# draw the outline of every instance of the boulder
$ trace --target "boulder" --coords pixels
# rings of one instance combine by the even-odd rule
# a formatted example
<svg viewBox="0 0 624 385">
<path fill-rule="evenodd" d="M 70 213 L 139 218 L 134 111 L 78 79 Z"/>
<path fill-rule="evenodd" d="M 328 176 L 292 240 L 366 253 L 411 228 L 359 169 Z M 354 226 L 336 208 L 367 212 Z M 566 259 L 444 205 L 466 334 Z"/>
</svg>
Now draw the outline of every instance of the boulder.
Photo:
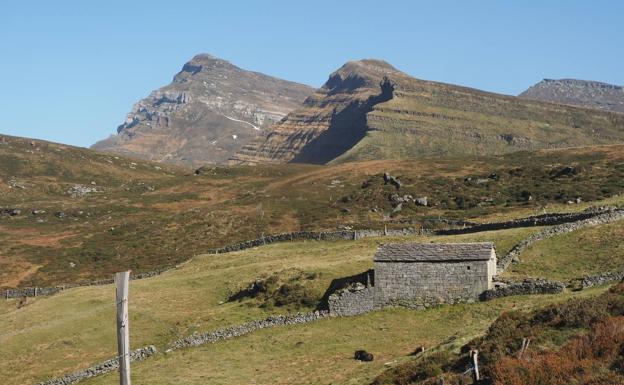
<svg viewBox="0 0 624 385">
<path fill-rule="evenodd" d="M 416 205 L 421 206 L 428 206 L 428 199 L 425 195 L 425 197 L 422 197 L 416 198 L 415 203 L 416 201 Z"/>
</svg>

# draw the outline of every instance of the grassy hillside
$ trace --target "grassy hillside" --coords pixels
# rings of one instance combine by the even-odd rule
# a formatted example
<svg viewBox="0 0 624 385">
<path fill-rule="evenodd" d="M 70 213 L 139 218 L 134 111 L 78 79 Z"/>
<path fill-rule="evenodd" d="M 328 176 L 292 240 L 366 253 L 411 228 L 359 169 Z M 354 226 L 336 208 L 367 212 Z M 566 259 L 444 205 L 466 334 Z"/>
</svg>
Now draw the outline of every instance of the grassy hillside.
<svg viewBox="0 0 624 385">
<path fill-rule="evenodd" d="M 447 227 L 440 219 L 456 219 L 476 221 L 494 220 L 540 214 L 546 211 L 576 211 L 595 204 L 624 204 L 624 146 L 610 146 L 520 153 L 503 156 L 448 159 L 434 158 L 415 161 L 369 161 L 328 166 L 276 165 L 202 168 L 199 176 L 189 170 L 97 153 L 89 150 L 18 138 L 0 136 L 0 209 L 20 209 L 20 216 L 0 215 L 0 288 L 66 283 L 110 277 L 113 272 L 129 268 L 138 272 L 174 265 L 211 248 L 259 237 L 263 234 L 289 231 L 334 229 L 340 226 L 359 228 L 408 227 Z M 428 196 L 428 207 L 417 206 L 413 202 L 405 203 L 400 211 L 394 211 L 393 195 Z M 402 181 L 401 190 L 383 183 L 383 172 L 388 172 Z M 579 204 L 566 204 L 578 198 L 583 201 Z"/>
<path fill-rule="evenodd" d="M 513 264 L 506 274 L 507 276 L 518 278 L 530 276 L 536 277 L 549 277 L 561 280 L 568 280 L 586 275 L 599 274 L 605 272 L 624 271 L 624 221 L 619 221 L 610 224 L 587 228 L 541 241 L 526 250 L 522 255 L 522 264 Z"/>
<path fill-rule="evenodd" d="M 259 383 L 271 383 L 271 377 L 280 383 L 287 383 L 306 375 L 304 383 L 313 383 L 326 374 L 319 371 L 325 364 L 334 369 L 337 383 L 352 383 L 350 379 L 370 379 L 382 369 L 383 363 L 404 355 L 419 344 L 430 346 L 457 339 L 456 344 L 480 333 L 505 309 L 524 309 L 574 296 L 587 296 L 597 291 L 562 295 L 509 298 L 493 302 L 442 308 L 421 312 L 389 310 L 350 319 L 333 319 L 306 326 L 277 328 L 232 341 L 210 346 L 178 352 L 135 366 L 142 382 L 175 383 L 177 374 L 183 375 L 186 383 L 241 383 L 258 376 Z M 389 240 L 369 238 L 351 242 L 299 242 L 271 245 L 225 255 L 200 256 L 181 267 L 158 277 L 131 282 L 130 306 L 132 347 L 155 344 L 162 352 L 171 341 L 196 331 L 206 331 L 274 314 L 312 310 L 333 279 L 360 273 L 372 267 L 372 256 L 378 244 Z M 76 370 L 113 356 L 115 351 L 114 304 L 114 287 L 109 285 L 73 289 L 51 297 L 30 298 L 24 303 L 14 300 L 0 301 L 0 382 L 7 385 L 29 383 Z M 251 298 L 227 303 L 228 297 L 257 279 L 273 275 L 290 276 L 293 269 L 311 274 L 301 282 L 308 289 L 302 293 L 311 299 L 310 305 L 264 306 Z M 420 241 L 494 241 L 498 250 L 505 250 L 537 229 L 516 229 L 449 237 L 416 237 Z M 354 363 L 349 357 L 357 347 L 370 349 L 381 356 L 371 367 Z M 108 376 L 95 383 L 112 383 L 115 376 Z M 203 368 L 199 374 L 193 374 L 198 364 Z M 296 369 L 293 362 L 306 364 Z"/>
</svg>

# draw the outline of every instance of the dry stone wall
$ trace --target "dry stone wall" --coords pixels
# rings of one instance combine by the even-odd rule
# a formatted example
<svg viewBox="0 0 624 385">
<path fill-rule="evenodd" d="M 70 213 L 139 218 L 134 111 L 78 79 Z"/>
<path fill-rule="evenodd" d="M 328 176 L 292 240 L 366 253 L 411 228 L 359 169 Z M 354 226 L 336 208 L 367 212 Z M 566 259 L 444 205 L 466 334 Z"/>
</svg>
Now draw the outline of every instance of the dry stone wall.
<svg viewBox="0 0 624 385">
<path fill-rule="evenodd" d="M 119 360 L 118 357 L 105 361 L 88 368 L 68 375 L 60 378 L 53 379 L 43 382 L 38 383 L 37 385 L 65 385 L 74 384 L 80 381 L 116 370 L 119 366 Z M 140 361 L 149 357 L 156 353 L 156 348 L 151 345 L 133 351 L 130 357 L 131 361 Z"/>
<path fill-rule="evenodd" d="M 346 240 L 355 240 L 368 237 L 393 236 L 404 236 L 422 234 L 422 232 L 412 228 L 406 228 L 404 229 L 398 229 L 376 230 L 372 229 L 352 230 L 345 230 L 321 232 L 308 231 L 292 232 L 273 235 L 268 235 L 260 238 L 242 242 L 220 248 L 209 250 L 207 254 L 218 254 L 244 250 L 246 249 L 274 243 L 302 240 L 321 240 L 325 241 Z"/>
<path fill-rule="evenodd" d="M 256 320 L 206 333 L 200 334 L 195 334 L 185 338 L 178 340 L 173 343 L 168 351 L 175 350 L 186 347 L 197 346 L 208 343 L 214 343 L 218 341 L 238 337 L 252 332 L 261 329 L 279 326 L 301 324 L 313 322 L 330 316 L 328 311 L 316 311 L 309 313 L 300 313 L 289 315 L 272 316 L 262 320 Z"/>
<path fill-rule="evenodd" d="M 499 274 L 505 271 L 511 263 L 519 261 L 519 255 L 535 242 L 582 229 L 587 227 L 605 224 L 624 219 L 624 209 L 615 209 L 602 212 L 589 218 L 569 223 L 562 224 L 547 228 L 532 235 L 524 239 L 513 247 L 510 252 L 498 260 L 497 269 Z"/>
<path fill-rule="evenodd" d="M 521 282 L 498 283 L 493 289 L 487 290 L 481 294 L 480 299 L 485 301 L 497 298 L 518 295 L 541 294 L 557 294 L 563 292 L 565 286 L 562 282 L 539 279 L 528 279 Z"/>
<path fill-rule="evenodd" d="M 8 289 L 4 291 L 3 297 L 7 299 L 28 297 L 47 296 L 52 295 L 67 289 L 79 287 L 94 286 L 106 285 L 114 283 L 114 279 L 107 279 L 74 284 L 62 285 L 51 287 L 30 287 L 18 289 Z M 155 271 L 147 272 L 131 275 L 130 279 L 133 280 L 142 279 L 157 276 L 170 269 L 161 269 Z"/>
<path fill-rule="evenodd" d="M 346 289 L 338 291 L 329 296 L 328 303 L 329 311 L 332 316 L 352 316 L 369 312 L 374 309 L 374 287 L 365 287 L 363 286 L 355 289 Z"/>
<path fill-rule="evenodd" d="M 581 289 L 585 289 L 596 286 L 600 286 L 606 284 L 614 282 L 620 282 L 624 280 L 624 271 L 619 272 L 609 272 L 601 274 L 588 276 L 583 277 L 579 279 Z"/>
<path fill-rule="evenodd" d="M 594 217 L 615 210 L 611 208 L 599 208 L 597 209 L 590 209 L 577 213 L 550 213 L 507 221 L 478 224 L 466 227 L 451 229 L 436 230 L 434 233 L 437 235 L 449 235 L 473 233 L 480 232 L 525 227 L 550 226 L 579 221 Z"/>
</svg>

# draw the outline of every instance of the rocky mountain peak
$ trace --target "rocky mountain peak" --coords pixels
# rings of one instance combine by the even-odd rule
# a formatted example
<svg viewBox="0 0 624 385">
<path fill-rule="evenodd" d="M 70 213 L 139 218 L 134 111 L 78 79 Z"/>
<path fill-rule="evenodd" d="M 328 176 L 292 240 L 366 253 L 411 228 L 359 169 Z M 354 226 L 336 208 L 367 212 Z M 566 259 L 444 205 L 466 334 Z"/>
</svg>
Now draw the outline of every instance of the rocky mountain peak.
<svg viewBox="0 0 624 385">
<path fill-rule="evenodd" d="M 624 112 L 624 88 L 621 86 L 596 81 L 592 81 L 573 79 L 544 79 L 519 95 L 520 97 L 588 108 L 592 108 L 617 112 Z"/>
<path fill-rule="evenodd" d="M 118 134 L 92 145 L 94 149 L 165 162 L 190 164 L 194 166 L 210 163 L 222 163 L 243 145 L 260 135 L 262 131 L 300 105 L 314 90 L 310 87 L 239 68 L 227 61 L 208 54 L 200 54 L 185 63 L 169 85 L 151 92 L 149 96 L 136 103 L 123 124 L 118 127 Z"/>
<path fill-rule="evenodd" d="M 205 72 L 236 71 L 242 71 L 240 68 L 227 61 L 208 54 L 199 54 L 195 56 L 183 66 L 182 70 L 174 77 L 174 82 L 179 82 L 184 80 L 189 76 L 191 76 L 203 71 Z"/>
<path fill-rule="evenodd" d="M 366 87 L 371 88 L 378 87 L 383 80 L 393 75 L 401 74 L 402 73 L 385 61 L 376 59 L 364 59 L 357 61 L 350 61 L 346 63 L 341 67 L 330 75 L 328 81 L 324 84 L 323 88 L 331 94 L 339 92 L 352 91 L 358 88 Z"/>
</svg>

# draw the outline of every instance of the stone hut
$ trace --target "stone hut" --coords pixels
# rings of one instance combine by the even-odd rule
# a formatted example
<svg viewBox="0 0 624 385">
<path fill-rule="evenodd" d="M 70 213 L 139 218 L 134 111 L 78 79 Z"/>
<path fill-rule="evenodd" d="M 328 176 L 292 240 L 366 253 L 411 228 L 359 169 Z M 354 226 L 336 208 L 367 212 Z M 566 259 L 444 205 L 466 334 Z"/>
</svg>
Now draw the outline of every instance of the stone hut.
<svg viewBox="0 0 624 385">
<path fill-rule="evenodd" d="M 417 307 L 440 303 L 456 303 L 477 299 L 482 292 L 493 287 L 492 280 L 496 272 L 496 255 L 493 243 L 452 243 L 448 244 L 428 243 L 394 243 L 381 245 L 374 257 L 375 278 L 374 303 L 376 308 L 388 305 L 401 305 Z"/>
<path fill-rule="evenodd" d="M 380 245 L 374 257 L 374 286 L 357 283 L 332 295 L 328 298 L 330 313 L 334 315 L 353 315 L 363 313 L 390 305 L 421 308 L 444 303 L 470 302 L 477 299 L 481 293 L 493 287 L 493 277 L 496 272 L 496 255 L 493 243 L 452 243 L 448 244 L 432 243 L 394 243 Z"/>
</svg>

